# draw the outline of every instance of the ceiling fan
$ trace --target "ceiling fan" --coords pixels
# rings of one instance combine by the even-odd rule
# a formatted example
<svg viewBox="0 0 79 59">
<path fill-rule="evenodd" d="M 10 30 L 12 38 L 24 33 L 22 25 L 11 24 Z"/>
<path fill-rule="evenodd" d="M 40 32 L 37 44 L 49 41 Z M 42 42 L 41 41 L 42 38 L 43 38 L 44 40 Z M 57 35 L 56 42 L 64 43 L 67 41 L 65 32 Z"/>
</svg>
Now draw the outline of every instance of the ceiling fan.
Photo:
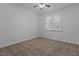
<svg viewBox="0 0 79 59">
<path fill-rule="evenodd" d="M 36 8 L 34 7 L 40 7 L 40 10 L 44 10 L 42 9 L 46 7 L 52 7 L 50 5 L 43 3 L 39 3 L 39 4 L 32 7 Z"/>
</svg>

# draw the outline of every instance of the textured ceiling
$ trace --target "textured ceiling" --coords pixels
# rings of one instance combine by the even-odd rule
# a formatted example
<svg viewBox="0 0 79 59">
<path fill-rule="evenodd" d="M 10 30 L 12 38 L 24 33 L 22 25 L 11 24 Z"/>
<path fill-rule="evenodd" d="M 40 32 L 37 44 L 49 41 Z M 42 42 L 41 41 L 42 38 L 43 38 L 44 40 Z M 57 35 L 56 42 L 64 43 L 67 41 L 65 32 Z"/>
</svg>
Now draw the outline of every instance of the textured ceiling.
<svg viewBox="0 0 79 59">
<path fill-rule="evenodd" d="M 75 4 L 76 3 L 46 3 L 52 6 L 49 8 L 47 8 L 47 7 L 42 10 L 41 11 L 39 7 L 34 8 L 32 7 L 38 3 L 15 3 L 17 4 L 12 4 L 21 8 L 22 8 L 32 11 L 38 14 L 43 14 L 51 12 L 64 8 L 66 8 Z"/>
</svg>

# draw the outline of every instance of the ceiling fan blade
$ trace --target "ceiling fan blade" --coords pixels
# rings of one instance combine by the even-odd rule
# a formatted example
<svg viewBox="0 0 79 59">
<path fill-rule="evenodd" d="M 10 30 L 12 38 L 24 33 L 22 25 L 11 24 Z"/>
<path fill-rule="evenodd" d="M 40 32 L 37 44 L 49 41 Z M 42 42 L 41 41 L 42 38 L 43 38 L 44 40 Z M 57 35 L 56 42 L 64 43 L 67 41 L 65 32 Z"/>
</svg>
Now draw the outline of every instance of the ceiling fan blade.
<svg viewBox="0 0 79 59">
<path fill-rule="evenodd" d="M 37 7 L 39 5 L 36 5 L 32 7 Z"/>
<path fill-rule="evenodd" d="M 45 5 L 46 7 L 50 7 L 50 5 Z"/>
</svg>

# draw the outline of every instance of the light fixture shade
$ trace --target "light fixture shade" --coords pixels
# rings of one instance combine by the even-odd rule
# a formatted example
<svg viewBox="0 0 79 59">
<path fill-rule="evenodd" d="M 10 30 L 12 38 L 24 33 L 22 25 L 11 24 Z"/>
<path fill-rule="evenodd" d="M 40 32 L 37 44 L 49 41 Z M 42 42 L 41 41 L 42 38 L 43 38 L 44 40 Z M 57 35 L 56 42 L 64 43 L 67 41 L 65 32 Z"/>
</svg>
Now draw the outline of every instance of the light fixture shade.
<svg viewBox="0 0 79 59">
<path fill-rule="evenodd" d="M 39 4 L 40 9 L 41 8 L 44 8 L 45 6 L 45 4 Z"/>
</svg>

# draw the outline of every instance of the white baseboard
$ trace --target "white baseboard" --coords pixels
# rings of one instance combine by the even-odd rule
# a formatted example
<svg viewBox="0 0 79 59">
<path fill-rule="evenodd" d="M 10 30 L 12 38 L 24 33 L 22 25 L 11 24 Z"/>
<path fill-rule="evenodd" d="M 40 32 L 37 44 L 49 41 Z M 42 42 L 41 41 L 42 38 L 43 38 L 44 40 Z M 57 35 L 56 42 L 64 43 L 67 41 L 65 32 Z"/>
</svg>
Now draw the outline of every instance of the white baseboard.
<svg viewBox="0 0 79 59">
<path fill-rule="evenodd" d="M 28 37 L 24 38 L 26 39 L 21 39 L 17 41 L 5 44 L 0 46 L 0 48 L 6 47 L 11 45 L 15 44 L 28 40 L 33 40 L 31 39 L 36 38 L 40 36 L 35 36 L 37 35 L 26 38 Z"/>
<path fill-rule="evenodd" d="M 65 40 L 58 38 L 55 37 L 51 38 L 53 37 L 42 36 L 40 37 L 46 38 L 51 40 L 55 40 L 68 43 L 73 44 L 79 45 L 79 42 L 77 42 Z"/>
<path fill-rule="evenodd" d="M 26 39 L 21 39 L 17 41 L 10 43 L 5 44 L 0 46 L 0 48 L 6 47 L 11 45 L 15 44 L 28 40 L 32 40 L 34 38 L 41 37 L 49 39 L 54 40 L 60 41 L 72 44 L 76 44 L 79 45 L 79 43 L 78 42 L 74 42 L 66 40 L 60 39 L 61 38 L 49 37 L 40 35 L 39 37 L 39 35 L 35 36 L 37 35 L 26 38 L 28 37 L 24 38 Z"/>
</svg>

